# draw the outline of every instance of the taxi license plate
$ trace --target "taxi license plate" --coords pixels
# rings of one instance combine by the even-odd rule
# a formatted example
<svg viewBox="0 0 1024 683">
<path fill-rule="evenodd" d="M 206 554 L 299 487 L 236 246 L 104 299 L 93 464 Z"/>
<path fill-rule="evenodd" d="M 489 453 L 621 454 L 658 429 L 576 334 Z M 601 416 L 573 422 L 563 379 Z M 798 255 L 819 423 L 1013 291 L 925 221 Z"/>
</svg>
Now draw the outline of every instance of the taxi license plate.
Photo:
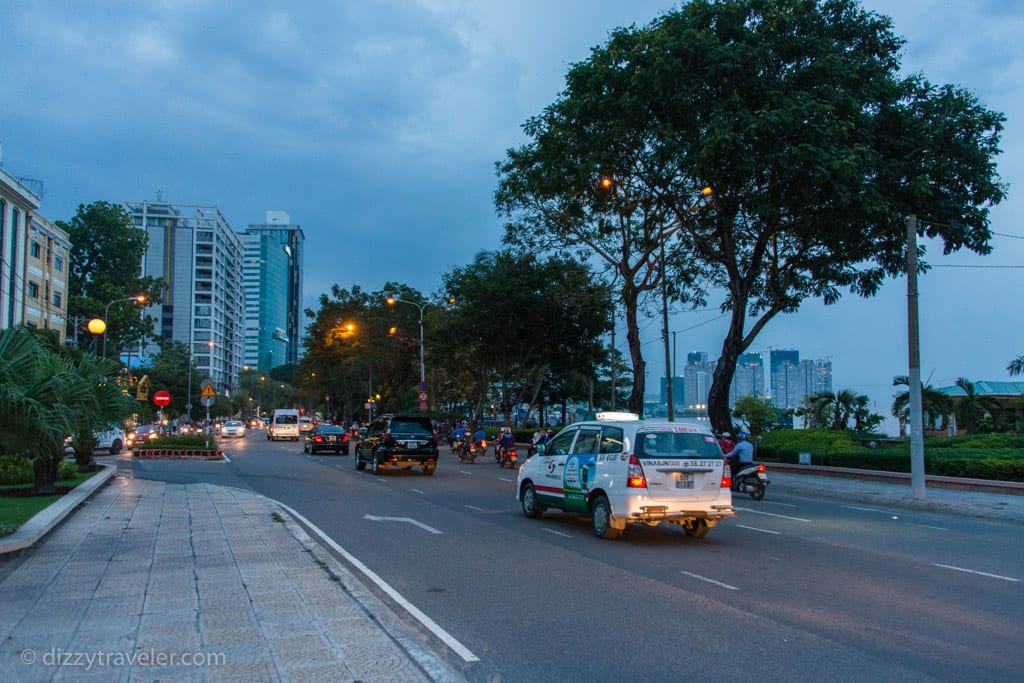
<svg viewBox="0 0 1024 683">
<path fill-rule="evenodd" d="M 413 448 L 411 449 L 419 448 L 422 444 L 422 442 L 414 440 L 407 440 L 402 442 L 403 447 L 408 448 Z"/>
<path fill-rule="evenodd" d="M 680 489 L 694 489 L 694 475 L 691 473 L 677 473 L 675 480 L 675 488 Z"/>
</svg>

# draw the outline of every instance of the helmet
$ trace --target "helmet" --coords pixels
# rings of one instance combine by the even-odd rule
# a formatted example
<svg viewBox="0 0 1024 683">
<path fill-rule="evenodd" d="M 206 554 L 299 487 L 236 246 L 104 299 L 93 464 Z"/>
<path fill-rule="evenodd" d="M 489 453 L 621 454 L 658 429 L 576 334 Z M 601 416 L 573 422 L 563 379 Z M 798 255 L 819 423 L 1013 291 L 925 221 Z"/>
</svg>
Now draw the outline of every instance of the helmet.
<svg viewBox="0 0 1024 683">
<path fill-rule="evenodd" d="M 749 436 L 748 432 L 744 430 L 745 431 L 740 431 L 738 434 L 738 438 L 743 439 L 747 439 Z"/>
<path fill-rule="evenodd" d="M 722 437 L 727 438 L 731 438 L 731 433 L 729 432 L 723 432 L 722 435 Z"/>
</svg>

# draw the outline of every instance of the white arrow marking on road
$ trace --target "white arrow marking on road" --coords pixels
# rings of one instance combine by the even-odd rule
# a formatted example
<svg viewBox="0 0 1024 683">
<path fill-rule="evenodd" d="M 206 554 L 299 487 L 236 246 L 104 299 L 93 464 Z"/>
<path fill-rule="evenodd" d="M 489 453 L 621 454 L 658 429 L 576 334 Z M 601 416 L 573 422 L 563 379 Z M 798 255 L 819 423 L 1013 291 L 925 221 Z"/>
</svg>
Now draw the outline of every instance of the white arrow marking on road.
<svg viewBox="0 0 1024 683">
<path fill-rule="evenodd" d="M 442 534 L 443 532 L 411 518 L 403 517 L 374 516 L 367 514 L 363 518 L 373 521 L 388 521 L 409 523 L 419 527 L 426 531 L 435 534 Z"/>
</svg>

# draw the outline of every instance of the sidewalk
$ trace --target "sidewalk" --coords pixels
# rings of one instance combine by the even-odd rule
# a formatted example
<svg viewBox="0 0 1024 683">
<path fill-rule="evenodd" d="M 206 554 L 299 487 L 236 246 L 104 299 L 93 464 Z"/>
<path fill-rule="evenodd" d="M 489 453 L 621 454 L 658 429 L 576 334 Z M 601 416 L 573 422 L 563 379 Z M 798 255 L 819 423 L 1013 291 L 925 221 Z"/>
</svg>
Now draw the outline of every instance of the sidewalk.
<svg viewBox="0 0 1024 683">
<path fill-rule="evenodd" d="M 317 544 L 272 501 L 251 492 L 203 484 L 176 485 L 117 477 L 23 555 L 2 559 L 0 589 L 0 681 L 90 680 L 105 681 L 384 681 L 391 682 L 456 681 L 464 679 L 434 654 L 351 574 Z"/>
</svg>

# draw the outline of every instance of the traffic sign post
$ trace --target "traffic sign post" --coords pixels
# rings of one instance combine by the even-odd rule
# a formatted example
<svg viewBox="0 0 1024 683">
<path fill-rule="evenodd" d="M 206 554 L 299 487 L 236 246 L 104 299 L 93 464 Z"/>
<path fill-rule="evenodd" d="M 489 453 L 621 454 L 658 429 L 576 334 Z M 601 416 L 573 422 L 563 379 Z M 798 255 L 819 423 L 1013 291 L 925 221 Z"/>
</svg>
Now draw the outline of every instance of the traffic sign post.
<svg viewBox="0 0 1024 683">
<path fill-rule="evenodd" d="M 171 402 L 171 397 L 170 393 L 164 390 L 154 392 L 152 399 L 154 404 L 162 408 L 168 406 Z"/>
</svg>

